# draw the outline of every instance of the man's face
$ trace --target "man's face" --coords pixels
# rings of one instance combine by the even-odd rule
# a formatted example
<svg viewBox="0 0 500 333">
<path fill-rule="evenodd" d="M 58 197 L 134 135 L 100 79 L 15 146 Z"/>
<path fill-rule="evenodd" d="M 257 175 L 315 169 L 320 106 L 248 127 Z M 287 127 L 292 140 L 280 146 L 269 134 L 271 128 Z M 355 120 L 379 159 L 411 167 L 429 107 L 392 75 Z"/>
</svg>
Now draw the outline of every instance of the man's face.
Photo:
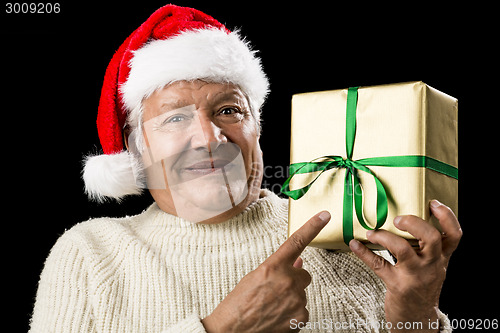
<svg viewBox="0 0 500 333">
<path fill-rule="evenodd" d="M 258 126 L 250 111 L 247 99 L 237 86 L 230 84 L 209 83 L 199 80 L 190 82 L 182 81 L 171 84 L 153 94 L 143 102 L 143 135 L 146 148 L 142 155 L 148 183 L 151 194 L 162 210 L 194 222 L 214 223 L 223 221 L 241 211 L 258 198 L 262 176 L 262 154 L 260 148 Z"/>
</svg>

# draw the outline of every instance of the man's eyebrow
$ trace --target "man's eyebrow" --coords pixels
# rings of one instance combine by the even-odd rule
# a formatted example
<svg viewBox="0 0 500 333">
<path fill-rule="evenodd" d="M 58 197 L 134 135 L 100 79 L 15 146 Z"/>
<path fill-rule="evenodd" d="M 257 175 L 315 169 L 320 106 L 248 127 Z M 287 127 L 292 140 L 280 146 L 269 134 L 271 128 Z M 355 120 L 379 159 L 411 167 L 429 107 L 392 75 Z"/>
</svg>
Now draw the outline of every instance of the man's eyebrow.
<svg viewBox="0 0 500 333">
<path fill-rule="evenodd" d="M 245 97 L 234 91 L 227 91 L 225 92 L 220 92 L 214 95 L 211 99 L 213 103 L 219 103 L 226 100 L 234 100 L 240 102 L 241 102 L 241 99 Z"/>
<path fill-rule="evenodd" d="M 173 100 L 171 101 L 165 101 L 165 102 L 161 104 L 160 109 L 164 111 L 170 111 L 182 108 L 194 104 L 190 101 L 180 100 Z"/>
</svg>

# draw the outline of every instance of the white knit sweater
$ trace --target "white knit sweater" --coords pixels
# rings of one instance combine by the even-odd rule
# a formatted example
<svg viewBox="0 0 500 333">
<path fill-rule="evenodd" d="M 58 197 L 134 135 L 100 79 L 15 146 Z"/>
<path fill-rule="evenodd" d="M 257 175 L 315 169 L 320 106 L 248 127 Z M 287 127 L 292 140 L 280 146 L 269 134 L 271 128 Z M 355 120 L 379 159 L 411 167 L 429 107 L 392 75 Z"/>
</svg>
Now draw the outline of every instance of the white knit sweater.
<svg viewBox="0 0 500 333">
<path fill-rule="evenodd" d="M 253 270 L 275 251 L 287 239 L 287 201 L 263 189 L 260 199 L 237 216 L 223 223 L 212 225 L 194 224 L 164 212 L 155 204 L 137 216 L 121 218 L 100 218 L 78 224 L 62 235 L 51 251 L 41 275 L 31 325 L 31 333 L 68 332 L 177 332 L 206 332 L 200 320 L 209 314 L 248 272 Z M 302 254 L 305 269 L 312 275 L 312 283 L 307 288 L 309 323 L 304 332 L 330 332 L 343 327 L 345 332 L 385 331 L 384 307 L 385 285 L 354 254 L 336 253 L 309 247 Z"/>
</svg>

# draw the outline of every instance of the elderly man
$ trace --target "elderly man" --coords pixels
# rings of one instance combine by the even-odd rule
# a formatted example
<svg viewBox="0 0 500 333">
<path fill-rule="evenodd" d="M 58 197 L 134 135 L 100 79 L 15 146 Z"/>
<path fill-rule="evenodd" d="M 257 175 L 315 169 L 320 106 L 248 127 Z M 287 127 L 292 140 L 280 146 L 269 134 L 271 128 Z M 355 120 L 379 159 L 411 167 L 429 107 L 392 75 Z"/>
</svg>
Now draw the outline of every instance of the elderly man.
<svg viewBox="0 0 500 333">
<path fill-rule="evenodd" d="M 395 227 L 409 232 L 419 239 L 420 250 L 414 251 L 406 240 L 384 231 L 370 232 L 368 239 L 389 249 L 398 261 L 394 266 L 385 253 L 375 254 L 355 239 L 350 243 L 351 253 L 335 253 L 306 246 L 330 220 L 330 213 L 323 211 L 314 216 L 287 240 L 287 202 L 261 187 L 263 165 L 260 147 L 260 110 L 268 92 L 268 81 L 254 52 L 239 36 L 208 15 L 193 9 L 168 5 L 159 9 L 125 41 L 115 54 L 106 72 L 99 108 L 97 125 L 104 154 L 87 158 L 84 173 L 86 191 L 92 199 L 102 200 L 136 194 L 147 187 L 155 202 L 141 214 L 132 217 L 95 219 L 76 225 L 59 239 L 51 251 L 41 276 L 30 332 L 245 332 L 336 331 L 366 332 L 387 331 L 446 331 L 448 320 L 437 306 L 449 259 L 461 237 L 460 225 L 451 210 L 437 201 L 431 202 L 431 210 L 441 223 L 443 234 L 415 216 L 401 216 L 394 220 Z"/>
</svg>

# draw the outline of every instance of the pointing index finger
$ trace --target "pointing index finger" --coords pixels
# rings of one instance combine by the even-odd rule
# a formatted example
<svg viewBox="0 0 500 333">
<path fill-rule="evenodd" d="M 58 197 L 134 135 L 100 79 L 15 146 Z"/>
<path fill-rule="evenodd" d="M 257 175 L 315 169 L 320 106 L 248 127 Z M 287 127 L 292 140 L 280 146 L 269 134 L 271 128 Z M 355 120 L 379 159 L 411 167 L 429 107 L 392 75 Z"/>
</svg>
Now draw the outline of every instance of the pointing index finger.
<svg viewBox="0 0 500 333">
<path fill-rule="evenodd" d="M 315 238 L 328 222 L 331 217 L 330 213 L 327 211 L 322 211 L 311 218 L 300 228 L 291 235 L 269 259 L 277 260 L 279 262 L 283 262 L 292 265 L 300 255 L 308 244 Z"/>
</svg>

